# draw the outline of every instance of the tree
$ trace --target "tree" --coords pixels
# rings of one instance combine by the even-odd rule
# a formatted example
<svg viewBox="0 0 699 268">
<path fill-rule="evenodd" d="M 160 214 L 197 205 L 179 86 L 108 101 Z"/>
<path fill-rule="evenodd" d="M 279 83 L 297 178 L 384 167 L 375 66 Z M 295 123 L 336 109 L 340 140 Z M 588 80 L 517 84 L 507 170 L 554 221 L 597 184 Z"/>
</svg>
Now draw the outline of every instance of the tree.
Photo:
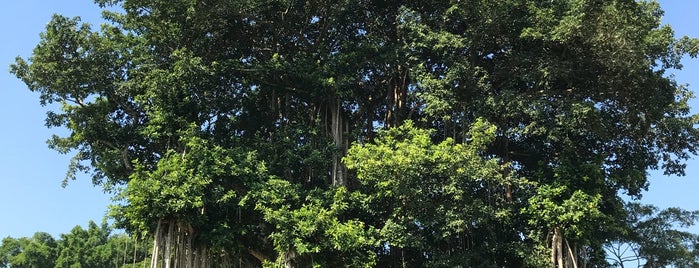
<svg viewBox="0 0 699 268">
<path fill-rule="evenodd" d="M 37 232 L 30 238 L 22 238 L 16 239 L 9 237 L 4 238 L 0 247 L 0 267 L 9 267 L 18 268 L 25 267 L 30 268 L 49 267 L 53 267 L 56 259 L 56 241 L 50 234 L 42 232 Z"/>
<path fill-rule="evenodd" d="M 123 267 L 127 264 L 141 264 L 146 259 L 147 247 L 153 244 L 149 241 L 140 241 L 124 234 L 113 235 L 110 227 L 104 222 L 99 226 L 90 220 L 87 230 L 78 225 L 68 233 L 60 235 L 60 239 L 56 240 L 47 233 L 37 232 L 32 238 L 4 238 L 0 247 L 0 267 L 16 268 L 27 267 L 81 267 L 86 268 Z M 140 265 L 131 267 L 144 267 Z"/>
<path fill-rule="evenodd" d="M 469 1 L 435 6 L 442 10 L 411 8 L 405 9 L 404 18 L 409 46 L 423 61 L 418 66 L 417 94 L 424 100 L 426 118 L 431 122 L 441 122 L 437 126 L 443 136 L 464 139 L 469 123 L 481 116 L 497 126 L 496 140 L 487 151 L 510 167 L 503 172 L 504 177 L 514 170 L 520 176 L 536 183 L 534 187 L 518 189 L 506 184 L 500 187 L 502 204 L 526 215 L 502 231 L 511 233 L 497 244 L 532 243 L 529 248 L 549 247 L 550 265 L 569 267 L 588 261 L 599 261 L 604 240 L 618 229 L 623 206 L 617 194 L 621 191 L 636 197 L 647 185 L 647 168 L 662 168 L 667 174 L 683 174 L 682 160 L 696 152 L 696 117 L 690 115 L 686 101 L 692 94 L 664 74 L 667 69 L 680 68 L 679 59 L 686 52 L 697 53 L 687 46 L 696 40 L 675 40 L 669 26 L 660 26 L 661 11 L 656 3 L 624 1 L 554 1 L 550 2 L 494 1 Z M 677 144 L 669 137 L 681 137 Z"/>
<path fill-rule="evenodd" d="M 2 239 L 2 244 L 0 247 L 0 267 L 6 268 L 7 267 L 15 267 L 20 266 L 17 260 L 17 256 L 21 254 L 24 248 L 28 244 L 28 240 L 26 238 L 22 239 L 16 239 L 9 237 L 7 237 Z"/>
<path fill-rule="evenodd" d="M 606 264 L 604 244 L 628 228 L 625 221 L 630 209 L 623 204 L 620 193 L 636 199 L 647 186 L 647 169 L 661 169 L 668 174 L 684 174 L 683 161 L 696 153 L 699 137 L 688 103 L 692 93 L 665 73 L 679 67 L 683 55 L 696 56 L 699 40 L 674 37 L 671 27 L 660 25 L 662 11 L 656 2 L 577 0 L 531 1 L 409 1 L 177 0 L 97 0 L 101 6 L 119 5 L 123 13 L 105 12 L 108 23 L 95 32 L 77 19 L 54 16 L 29 60 L 19 58 L 10 70 L 40 95 L 41 103 L 60 102 L 61 110 L 48 112 L 47 126 L 68 128 L 69 136 L 52 138 L 48 145 L 62 153 L 74 152 L 66 182 L 77 172 L 90 172 L 95 183 L 114 193 L 121 200 L 111 213 L 129 233 L 154 237 L 151 267 L 231 265 L 310 265 L 375 264 L 385 266 L 429 265 L 528 266 L 578 267 Z"/>
<path fill-rule="evenodd" d="M 359 191 L 366 195 L 369 213 L 375 221 L 371 222 L 379 231 L 379 237 L 387 256 L 379 266 L 390 266 L 396 262 L 403 266 L 447 267 L 452 266 L 487 266 L 507 249 L 508 245 L 498 245 L 497 230 L 488 225 L 511 221 L 512 214 L 508 209 L 500 207 L 492 200 L 490 190 L 505 183 L 505 178 L 499 176 L 503 168 L 496 159 L 486 159 L 480 154 L 495 137 L 495 126 L 478 119 L 470 129 L 468 143 L 456 143 L 450 137 L 434 145 L 431 138 L 432 131 L 416 128 L 410 120 L 398 127 L 380 131 L 374 143 L 362 146 L 356 145 L 351 148 L 345 160 L 349 169 L 356 169 L 358 178 L 362 186 Z M 527 182 L 521 182 L 517 187 L 525 187 Z"/>
<path fill-rule="evenodd" d="M 637 262 L 638 266 L 649 267 L 696 267 L 699 263 L 699 252 L 696 248 L 699 242 L 699 236 L 680 229 L 695 225 L 699 211 L 688 211 L 677 208 L 671 208 L 660 210 L 656 207 L 651 205 L 642 205 L 638 203 L 626 203 L 628 213 L 626 230 L 619 235 L 613 242 L 605 246 L 606 250 L 611 252 L 610 258 L 615 266 L 623 267 L 628 263 Z"/>
<path fill-rule="evenodd" d="M 104 267 L 119 266 L 123 264 L 124 252 L 124 247 L 114 247 L 119 237 L 110 236 L 111 230 L 104 221 L 100 227 L 92 221 L 89 221 L 87 230 L 79 226 L 75 226 L 69 233 L 61 235 L 61 238 L 58 242 L 58 252 L 55 267 L 82 267 L 86 268 L 91 267 Z"/>
</svg>

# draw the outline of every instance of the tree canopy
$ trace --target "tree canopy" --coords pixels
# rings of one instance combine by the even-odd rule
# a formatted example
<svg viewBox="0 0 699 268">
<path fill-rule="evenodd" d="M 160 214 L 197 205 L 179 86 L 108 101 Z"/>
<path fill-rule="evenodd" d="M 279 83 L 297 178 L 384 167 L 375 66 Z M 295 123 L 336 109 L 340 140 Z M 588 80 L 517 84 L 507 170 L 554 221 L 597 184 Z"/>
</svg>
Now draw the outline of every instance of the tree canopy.
<svg viewBox="0 0 699 268">
<path fill-rule="evenodd" d="M 648 186 L 648 169 L 661 169 L 667 174 L 684 175 L 685 160 L 696 154 L 699 144 L 698 117 L 689 113 L 692 92 L 667 73 L 681 67 L 681 57 L 698 53 L 699 39 L 675 37 L 670 26 L 661 24 L 662 8 L 654 1 L 600 0 L 323 1 L 267 0 L 95 0 L 101 7 L 116 6 L 118 11 L 103 12 L 109 22 L 96 29 L 78 19 L 54 15 L 29 59 L 18 58 L 10 70 L 40 96 L 41 104 L 58 103 L 61 108 L 47 113 L 46 126 L 68 128 L 69 135 L 50 138 L 49 147 L 73 155 L 65 183 L 84 171 L 120 201 L 110 211 L 119 226 L 133 234 L 153 237 L 151 267 L 313 266 L 448 267 L 575 267 L 616 265 L 608 249 L 617 243 L 632 243 L 649 265 L 698 265 L 693 236 L 675 231 L 670 223 L 675 218 L 691 224 L 695 218 L 679 210 L 656 211 L 624 200 L 638 198 Z M 674 248 L 665 253 L 657 245 Z"/>
<path fill-rule="evenodd" d="M 90 220 L 87 231 L 80 226 L 75 226 L 69 233 L 63 234 L 57 239 L 45 232 L 37 232 L 30 238 L 25 237 L 19 238 L 5 237 L 0 245 L 0 268 L 41 268 L 46 267 L 69 268 L 81 267 L 86 268 L 122 267 L 127 268 L 143 267 L 148 249 L 149 239 L 136 239 L 136 237 L 130 237 L 125 234 L 112 234 L 113 229 L 105 223 L 98 225 Z"/>
</svg>

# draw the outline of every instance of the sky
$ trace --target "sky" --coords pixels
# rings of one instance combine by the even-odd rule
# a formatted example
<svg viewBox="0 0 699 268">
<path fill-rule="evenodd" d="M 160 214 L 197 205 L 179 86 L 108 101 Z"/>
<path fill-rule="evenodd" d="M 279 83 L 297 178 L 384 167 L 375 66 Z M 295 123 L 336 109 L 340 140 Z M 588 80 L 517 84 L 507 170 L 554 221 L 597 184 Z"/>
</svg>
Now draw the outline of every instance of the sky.
<svg viewBox="0 0 699 268">
<path fill-rule="evenodd" d="M 662 208 L 671 207 L 679 207 L 690 210 L 699 210 L 699 168 L 699 156 L 687 162 L 686 176 L 682 177 L 673 176 L 671 177 L 665 176 L 660 172 L 651 171 L 649 191 L 643 195 L 642 202 L 655 205 Z M 659 1 L 665 13 L 662 23 L 671 25 L 678 37 L 682 36 L 699 37 L 699 25 L 697 21 L 699 10 L 699 1 L 691 0 L 665 0 Z M 689 88 L 699 97 L 699 58 L 684 57 L 682 70 L 674 70 L 673 74 L 679 84 L 688 84 Z M 691 103 L 692 113 L 699 113 L 699 99 L 695 99 Z M 690 229 L 695 233 L 699 233 L 699 226 L 695 226 Z"/>
<path fill-rule="evenodd" d="M 0 13 L 0 61 L 0 238 L 9 236 L 16 237 L 30 236 L 39 231 L 47 232 L 55 236 L 68 232 L 76 225 L 86 226 L 89 220 L 101 222 L 111 201 L 109 195 L 103 193 L 100 187 L 93 187 L 88 176 L 82 176 L 64 188 L 60 185 L 66 173 L 70 155 L 62 155 L 48 148 L 45 141 L 55 133 L 67 133 L 58 129 L 49 129 L 44 126 L 44 119 L 49 107 L 42 107 L 39 103 L 38 94 L 29 91 L 26 86 L 9 72 L 9 66 L 17 56 L 28 57 L 39 40 L 39 33 L 43 31 L 52 14 L 57 13 L 69 16 L 81 16 L 85 21 L 100 22 L 100 9 L 90 0 L 25 0 L 21 1 L 3 1 Z"/>
<path fill-rule="evenodd" d="M 8 72 L 9 66 L 17 56 L 27 58 L 39 40 L 39 33 L 43 31 L 52 14 L 56 13 L 68 16 L 79 16 L 87 22 L 100 24 L 100 10 L 91 0 L 24 0 L 20 1 L 3 1 L 0 12 L 0 72 L 0 238 L 9 236 L 16 237 L 30 236 L 39 231 L 47 232 L 55 237 L 62 233 L 67 233 L 76 225 L 86 226 L 89 220 L 99 222 L 104 218 L 108 205 L 112 203 L 108 194 L 103 193 L 101 188 L 93 186 L 88 176 L 79 176 L 76 181 L 71 181 L 65 189 L 60 186 L 66 172 L 70 156 L 48 149 L 46 141 L 53 133 L 66 134 L 64 129 L 47 129 L 44 125 L 45 114 L 50 107 L 40 107 L 38 93 L 30 92 L 22 82 Z M 680 207 L 692 210 L 699 210 L 699 180 L 699 158 L 688 161 L 687 177 L 667 177 L 658 172 L 651 172 L 650 188 L 641 201 L 661 207 Z M 677 36 L 687 35 L 699 38 L 699 28 L 695 22 L 699 11 L 699 1 L 689 0 L 665 0 L 660 2 L 665 12 L 664 23 L 672 25 Z M 688 83 L 692 89 L 699 93 L 699 59 L 686 58 L 682 71 L 674 71 L 677 81 L 683 84 Z M 693 101 L 694 111 L 699 113 L 699 101 Z M 693 231 L 699 233 L 699 228 L 694 227 Z"/>
</svg>

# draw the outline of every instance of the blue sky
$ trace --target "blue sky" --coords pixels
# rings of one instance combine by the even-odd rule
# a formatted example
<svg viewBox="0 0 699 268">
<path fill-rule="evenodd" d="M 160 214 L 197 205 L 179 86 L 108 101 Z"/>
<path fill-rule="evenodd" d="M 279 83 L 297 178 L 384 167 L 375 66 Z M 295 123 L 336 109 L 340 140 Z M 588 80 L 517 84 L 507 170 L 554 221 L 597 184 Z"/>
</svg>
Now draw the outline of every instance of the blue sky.
<svg viewBox="0 0 699 268">
<path fill-rule="evenodd" d="M 110 202 L 110 197 L 102 192 L 100 188 L 92 187 L 91 181 L 84 176 L 79 180 L 71 182 L 67 188 L 61 188 L 61 181 L 65 174 L 70 156 L 58 154 L 48 148 L 45 141 L 54 133 L 61 133 L 60 129 L 47 129 L 44 125 L 45 112 L 49 109 L 38 104 L 38 95 L 27 90 L 26 86 L 8 72 L 10 63 L 14 62 L 16 56 L 28 57 L 39 40 L 39 36 L 54 12 L 70 16 L 80 16 L 88 21 L 99 21 L 100 9 L 89 0 L 64 0 L 60 1 L 26 0 L 24 1 L 5 1 L 0 9 L 0 36 L 4 37 L 0 44 L 0 121 L 2 125 L 0 135 L 0 237 L 11 236 L 15 237 L 30 236 L 37 231 L 44 231 L 56 235 L 67 232 L 76 225 L 86 226 L 89 220 L 101 221 Z"/>
<path fill-rule="evenodd" d="M 8 67 L 16 56 L 28 57 L 39 40 L 39 35 L 54 12 L 68 16 L 81 16 L 86 22 L 99 23 L 100 9 L 89 0 L 65 0 L 57 1 L 35 0 L 5 1 L 0 9 L 0 36 L 4 37 L 0 44 L 0 139 L 0 238 L 8 236 L 18 237 L 30 236 L 37 231 L 45 231 L 55 236 L 67 232 L 76 225 L 85 225 L 90 220 L 101 222 L 111 198 L 99 188 L 93 187 L 88 177 L 82 176 L 69 184 L 67 188 L 61 188 L 61 181 L 65 174 L 70 157 L 48 149 L 45 142 L 53 133 L 66 133 L 58 129 L 48 129 L 44 127 L 44 117 L 48 108 L 39 106 L 38 95 L 27 90 L 25 85 L 8 73 Z M 663 176 L 657 172 L 652 172 L 650 191 L 644 194 L 643 202 L 663 207 L 675 206 L 699 211 L 698 195 L 699 183 L 696 178 L 699 174 L 699 159 L 688 162 L 687 176 L 680 178 Z M 686 35 L 699 37 L 696 19 L 699 12 L 699 1 L 685 0 L 665 0 L 660 3 L 666 11 L 664 22 L 672 25 L 678 36 Z M 679 83 L 690 83 L 690 88 L 699 89 L 699 59 L 685 59 L 685 70 L 674 72 Z M 699 101 L 694 101 L 695 111 L 699 111 Z"/>
<path fill-rule="evenodd" d="M 687 162 L 688 167 L 686 171 L 687 175 L 684 177 L 673 177 L 663 176 L 661 172 L 657 172 L 651 171 L 650 187 L 648 192 L 644 194 L 642 202 L 652 204 L 661 207 L 680 207 L 691 210 L 699 210 L 699 170 L 699 157 Z M 660 2 L 661 6 L 665 11 L 665 16 L 663 22 L 672 26 L 676 36 L 684 36 L 699 37 L 699 24 L 697 24 L 699 13 L 699 1 L 689 0 L 665 0 Z M 692 59 L 687 57 L 683 60 L 684 69 L 673 72 L 678 83 L 683 84 L 689 84 L 689 88 L 691 88 L 699 98 L 699 58 Z M 699 113 L 699 99 L 694 99 L 691 104 L 693 113 Z M 692 227 L 692 232 L 699 233 L 699 226 Z"/>
</svg>

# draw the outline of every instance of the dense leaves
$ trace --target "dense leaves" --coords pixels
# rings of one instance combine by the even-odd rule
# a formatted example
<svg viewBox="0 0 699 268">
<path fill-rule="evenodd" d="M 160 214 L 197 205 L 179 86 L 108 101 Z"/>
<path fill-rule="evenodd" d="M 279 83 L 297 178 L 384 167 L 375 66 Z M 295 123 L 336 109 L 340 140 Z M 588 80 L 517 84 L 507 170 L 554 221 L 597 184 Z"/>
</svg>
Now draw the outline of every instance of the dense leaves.
<svg viewBox="0 0 699 268">
<path fill-rule="evenodd" d="M 509 181 L 514 178 L 500 176 L 503 168 L 496 159 L 485 159 L 478 154 L 494 139 L 495 127 L 480 120 L 472 126 L 468 144 L 457 144 L 450 137 L 436 145 L 430 139 L 430 131 L 417 129 L 408 120 L 404 125 L 380 132 L 374 143 L 363 146 L 353 146 L 345 159 L 348 167 L 357 170 L 357 176 L 361 186 L 359 192 L 365 192 L 371 217 L 379 230 L 379 237 L 387 251 L 401 262 L 419 266 L 453 266 L 457 265 L 476 266 L 484 264 L 481 258 L 496 257 L 504 247 L 500 244 L 491 249 L 482 246 L 491 241 L 480 239 L 497 234 L 483 224 L 508 221 L 512 212 L 506 207 L 502 207 L 492 197 L 492 191 L 505 184 L 515 184 Z M 517 186 L 523 186 L 527 182 L 519 181 Z"/>
<path fill-rule="evenodd" d="M 697 253 L 678 254 L 652 249 L 651 239 L 687 241 L 687 236 L 655 231 L 643 224 L 632 225 L 627 218 L 633 214 L 655 217 L 626 205 L 621 197 L 639 198 L 648 185 L 648 169 L 661 169 L 667 174 L 684 175 L 684 161 L 695 154 L 699 145 L 698 118 L 690 113 L 691 90 L 673 80 L 668 71 L 680 68 L 683 55 L 696 56 L 699 41 L 688 37 L 676 39 L 670 26 L 661 25 L 662 10 L 656 2 L 618 0 L 490 1 L 414 1 L 176 0 L 97 0 L 99 6 L 118 6 L 121 12 L 104 12 L 109 22 L 96 31 L 76 18 L 53 17 L 30 59 L 19 58 L 10 70 L 39 95 L 42 104 L 59 103 L 61 108 L 47 114 L 47 126 L 68 128 L 69 136 L 51 138 L 49 145 L 60 152 L 74 154 L 66 179 L 75 178 L 75 172 L 90 172 L 95 183 L 114 193 L 119 201 L 110 214 L 130 233 L 154 237 L 151 267 L 270 266 L 371 266 L 576 267 L 608 265 L 605 248 L 615 241 L 638 243 L 642 258 L 663 265 L 693 258 Z M 682 249 L 691 247 L 680 242 L 672 244 Z M 669 260 L 644 252 L 658 252 Z"/>
<path fill-rule="evenodd" d="M 91 221 L 86 230 L 79 226 L 74 227 L 69 233 L 61 234 L 58 240 L 54 239 L 50 234 L 39 232 L 35 233 L 31 238 L 17 238 L 7 237 L 3 239 L 0 248 L 0 267 L 14 268 L 65 267 L 101 268 L 106 267 L 141 267 L 151 243 L 147 240 L 141 240 L 122 234 L 112 234 L 112 229 L 104 223 L 100 226 Z"/>
<path fill-rule="evenodd" d="M 50 234 L 42 232 L 37 232 L 30 238 L 22 238 L 16 239 L 9 237 L 4 238 L 0 247 L 0 267 L 51 267 L 56 263 L 57 245 L 55 240 Z"/>
<path fill-rule="evenodd" d="M 626 203 L 628 214 L 626 221 L 627 226 L 612 242 L 605 246 L 609 254 L 608 258 L 611 264 L 619 266 L 641 264 L 645 267 L 696 267 L 699 263 L 699 256 L 696 248 L 699 242 L 699 236 L 683 230 L 695 223 L 699 212 L 685 210 L 677 208 L 670 208 L 662 210 L 650 205 L 643 205 L 636 203 Z"/>
</svg>

